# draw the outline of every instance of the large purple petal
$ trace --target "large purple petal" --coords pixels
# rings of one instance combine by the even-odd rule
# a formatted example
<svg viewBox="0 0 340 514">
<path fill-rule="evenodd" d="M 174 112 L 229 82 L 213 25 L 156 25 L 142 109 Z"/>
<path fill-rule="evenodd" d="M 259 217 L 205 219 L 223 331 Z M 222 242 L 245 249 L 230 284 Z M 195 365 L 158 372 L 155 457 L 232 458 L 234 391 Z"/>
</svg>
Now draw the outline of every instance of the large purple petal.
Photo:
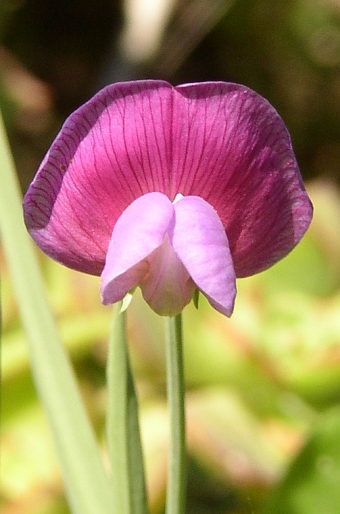
<svg viewBox="0 0 340 514">
<path fill-rule="evenodd" d="M 201 198 L 192 196 L 182 198 L 174 203 L 175 213 L 175 223 L 171 241 L 174 249 L 197 286 L 208 299 L 212 306 L 221 313 L 228 316 L 232 314 L 236 292 L 236 280 L 232 258 L 229 248 L 228 240 L 221 221 L 211 205 Z"/>
<path fill-rule="evenodd" d="M 30 187 L 24 201 L 24 211 L 27 228 L 40 247 L 53 258 L 72 268 L 94 274 L 100 274 L 104 266 L 106 253 L 115 222 L 126 207 L 138 197 L 148 192 L 168 190 L 171 173 L 169 169 L 171 141 L 171 116 L 172 86 L 164 81 L 141 81 L 116 84 L 105 88 L 68 118 L 41 165 L 37 175 Z"/>
<path fill-rule="evenodd" d="M 101 278 L 101 284 L 102 300 L 104 304 L 114 303 L 120 300 L 133 288 L 141 283 L 149 271 L 149 266 L 145 259 L 156 249 L 162 245 L 165 236 L 174 223 L 174 208 L 170 201 L 165 195 L 158 193 L 149 193 L 139 198 L 129 205 L 119 218 L 113 230 L 107 254 L 105 266 Z"/>
<path fill-rule="evenodd" d="M 114 225 L 125 208 L 138 197 L 150 191 L 158 191 L 167 195 L 172 202 L 177 193 L 202 197 L 216 209 L 227 233 L 237 276 L 245 276 L 265 269 L 288 253 L 299 240 L 309 225 L 312 209 L 304 189 L 292 150 L 289 136 L 281 119 L 268 102 L 244 86 L 217 82 L 186 85 L 173 88 L 168 83 L 160 81 L 139 81 L 108 86 L 69 118 L 51 148 L 25 198 L 24 207 L 26 224 L 33 237 L 46 253 L 66 265 L 89 273 L 100 274 L 104 266 L 106 253 Z"/>
<path fill-rule="evenodd" d="M 266 100 L 247 88 L 236 84 L 218 82 L 177 86 L 173 108 L 172 194 L 195 195 L 202 197 L 216 209 L 226 230 L 237 276 L 246 276 L 263 270 L 287 254 L 300 239 L 308 227 L 312 214 L 312 207 L 304 188 L 293 152 L 289 135 L 282 120 L 274 109 Z"/>
</svg>

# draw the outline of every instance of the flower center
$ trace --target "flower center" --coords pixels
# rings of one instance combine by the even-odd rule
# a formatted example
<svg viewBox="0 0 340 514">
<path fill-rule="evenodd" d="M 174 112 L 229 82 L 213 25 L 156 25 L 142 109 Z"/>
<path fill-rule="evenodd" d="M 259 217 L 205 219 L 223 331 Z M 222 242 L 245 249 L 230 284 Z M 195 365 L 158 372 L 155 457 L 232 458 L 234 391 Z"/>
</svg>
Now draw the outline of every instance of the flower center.
<svg viewBox="0 0 340 514">
<path fill-rule="evenodd" d="M 191 300 L 195 289 L 195 285 L 188 272 L 176 254 L 170 242 L 169 236 L 166 235 L 162 244 L 157 248 L 145 259 L 149 266 L 148 271 L 139 285 L 142 291 L 143 296 L 147 303 L 153 306 L 153 308 L 159 315 L 172 315 L 181 311 Z"/>
</svg>

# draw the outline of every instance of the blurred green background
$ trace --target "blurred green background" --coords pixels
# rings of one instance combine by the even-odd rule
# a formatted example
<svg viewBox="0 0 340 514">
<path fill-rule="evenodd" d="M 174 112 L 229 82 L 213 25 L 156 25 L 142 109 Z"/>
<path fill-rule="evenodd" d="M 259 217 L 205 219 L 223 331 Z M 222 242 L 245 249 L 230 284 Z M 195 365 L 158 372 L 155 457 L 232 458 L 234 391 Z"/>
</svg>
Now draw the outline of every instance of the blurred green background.
<svg viewBox="0 0 340 514">
<path fill-rule="evenodd" d="M 239 282 L 235 312 L 229 321 L 216 313 L 201 299 L 198 311 L 191 305 L 184 312 L 185 361 L 186 365 L 189 467 L 188 514 L 338 514 L 340 510 L 340 159 L 340 0 L 155 0 L 150 2 L 102 0 L 1 0 L 0 9 L 0 100 L 22 188 L 26 189 L 48 147 L 66 116 L 99 88 L 113 81 L 147 77 L 166 79 L 173 83 L 212 80 L 242 82 L 269 99 L 284 119 L 292 135 L 293 143 L 316 213 L 307 237 L 287 258 L 266 272 Z M 62 483 L 49 431 L 33 385 L 23 332 L 4 257 L 0 252 L 3 330 L 2 345 L 2 464 L 1 479 L 2 513 L 7 514 L 68 514 Z M 86 404 L 105 454 L 104 421 L 106 400 L 105 379 L 107 341 L 112 309 L 101 306 L 97 279 L 68 270 L 39 254 L 51 303 L 63 339 L 71 355 Z M 161 514 L 164 508 L 168 428 L 162 319 L 151 313 L 137 293 L 129 309 L 129 340 L 140 402 L 151 514 Z"/>
</svg>

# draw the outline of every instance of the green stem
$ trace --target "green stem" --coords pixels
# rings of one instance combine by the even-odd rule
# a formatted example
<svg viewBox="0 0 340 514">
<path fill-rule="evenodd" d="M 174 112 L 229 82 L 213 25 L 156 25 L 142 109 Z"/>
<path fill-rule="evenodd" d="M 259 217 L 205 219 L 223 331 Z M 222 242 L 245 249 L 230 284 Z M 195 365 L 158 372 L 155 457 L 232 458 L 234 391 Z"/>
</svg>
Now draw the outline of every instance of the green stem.
<svg viewBox="0 0 340 514">
<path fill-rule="evenodd" d="M 111 467 L 111 483 L 114 499 L 115 512 L 122 514 L 147 514 L 147 506 L 143 459 L 140 437 L 138 415 L 138 403 L 131 371 L 126 338 L 126 323 L 125 312 L 120 313 L 120 305 L 115 305 L 114 314 L 109 346 L 109 352 L 107 364 L 107 379 L 108 397 L 107 420 L 107 437 Z"/>
<path fill-rule="evenodd" d="M 182 346 L 182 324 L 181 313 L 175 317 L 166 318 L 166 342 L 167 364 L 167 378 L 168 400 L 170 419 L 170 441 L 168 471 L 168 480 L 166 510 L 166 514 L 184 514 L 185 510 L 186 490 L 186 469 L 187 465 L 186 460 L 185 425 L 185 391 Z"/>
</svg>

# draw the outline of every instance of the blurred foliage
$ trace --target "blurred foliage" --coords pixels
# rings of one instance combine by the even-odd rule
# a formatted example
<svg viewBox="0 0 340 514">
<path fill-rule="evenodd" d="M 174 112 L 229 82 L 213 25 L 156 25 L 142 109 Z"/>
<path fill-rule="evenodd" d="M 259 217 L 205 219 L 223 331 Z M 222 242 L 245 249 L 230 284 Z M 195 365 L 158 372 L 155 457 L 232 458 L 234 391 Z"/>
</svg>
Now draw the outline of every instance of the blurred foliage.
<svg viewBox="0 0 340 514">
<path fill-rule="evenodd" d="M 191 304 L 184 312 L 188 447 L 190 457 L 188 503 L 188 514 L 256 513 L 337 514 L 339 501 L 337 484 L 340 472 L 340 450 L 338 433 L 340 428 L 340 262 L 333 257 L 339 255 L 340 232 L 330 239 L 329 234 L 339 216 L 340 203 L 335 187 L 321 180 L 311 185 L 309 191 L 315 206 L 315 218 L 305 240 L 284 260 L 262 274 L 239 281 L 236 308 L 231 320 L 216 313 L 202 297 L 197 311 Z M 67 513 L 59 470 L 45 418 L 39 406 L 30 371 L 25 340 L 5 263 L 2 255 L 3 342 L 2 513 L 39 514 Z M 106 454 L 104 428 L 106 398 L 105 385 L 105 368 L 108 334 L 112 310 L 102 306 L 99 300 L 98 279 L 71 271 L 41 256 L 41 261 L 52 305 L 62 337 L 74 362 L 83 396 L 101 444 L 104 458 Z M 168 424 L 166 405 L 166 385 L 162 318 L 156 317 L 136 292 L 128 313 L 128 335 L 141 406 L 141 416 L 151 510 L 155 514 L 163 511 L 165 497 Z"/>
<path fill-rule="evenodd" d="M 304 178 L 317 178 L 308 187 L 315 206 L 315 218 L 305 239 L 286 259 L 260 275 L 239 281 L 235 313 L 229 321 L 216 313 L 200 298 L 199 311 L 189 305 L 184 314 L 189 452 L 190 456 L 188 514 L 315 514 L 337 514 L 339 509 L 340 349 L 340 197 L 337 185 L 340 181 L 340 2 L 336 0 L 179 0 L 174 3 L 158 45 L 148 59 L 133 62 L 119 41 L 124 28 L 124 3 L 111 0 L 59 0 L 2 0 L 0 7 L 0 97 L 23 190 L 27 186 L 52 139 L 66 115 L 106 82 L 145 77 L 164 78 L 174 83 L 201 80 L 227 80 L 245 83 L 269 99 L 289 126 Z M 3 318 L 2 485 L 2 513 L 7 514 L 61 514 L 69 512 L 63 496 L 63 487 L 49 433 L 32 381 L 25 341 L 4 258 L 1 254 Z M 86 404 L 105 454 L 104 433 L 106 344 L 112 311 L 99 304 L 98 279 L 69 271 L 41 256 L 47 287 L 61 335 L 72 357 Z M 151 510 L 152 514 L 161 513 L 164 505 L 168 423 L 166 410 L 163 321 L 151 312 L 137 293 L 129 309 L 129 336 L 140 401 Z"/>
</svg>

